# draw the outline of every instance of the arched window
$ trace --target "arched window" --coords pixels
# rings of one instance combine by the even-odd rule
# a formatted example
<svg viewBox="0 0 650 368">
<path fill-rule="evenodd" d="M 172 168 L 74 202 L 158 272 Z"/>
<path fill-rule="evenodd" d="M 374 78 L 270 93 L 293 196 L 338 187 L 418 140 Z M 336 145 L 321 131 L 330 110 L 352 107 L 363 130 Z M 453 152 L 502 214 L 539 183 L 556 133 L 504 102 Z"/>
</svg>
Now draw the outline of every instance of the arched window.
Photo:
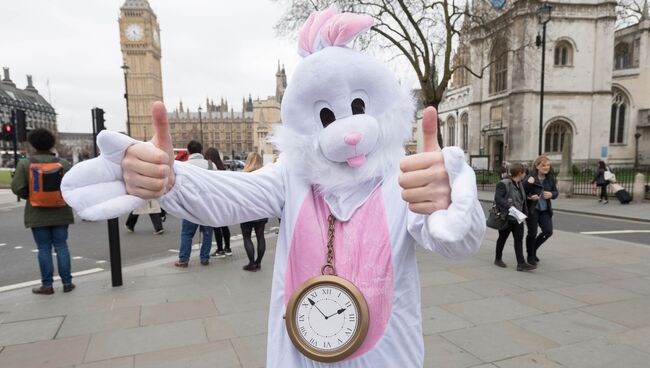
<svg viewBox="0 0 650 368">
<path fill-rule="evenodd" d="M 461 148 L 466 151 L 468 150 L 468 115 L 469 114 L 465 113 L 461 116 L 462 136 L 462 146 Z"/>
<path fill-rule="evenodd" d="M 631 49 L 628 43 L 624 42 L 620 42 L 615 46 L 614 59 L 614 70 L 622 69 L 631 68 Z"/>
<path fill-rule="evenodd" d="M 490 55 L 490 62 L 492 63 L 490 67 L 490 93 L 495 93 L 503 91 L 507 89 L 508 59 L 507 43 L 502 40 L 496 42 Z"/>
<path fill-rule="evenodd" d="M 448 146 L 452 146 L 456 145 L 455 122 L 456 124 L 455 120 L 456 119 L 451 116 L 449 116 L 447 120 L 447 132 L 448 130 L 447 139 L 447 144 Z"/>
<path fill-rule="evenodd" d="M 610 121 L 610 143 L 623 144 L 625 140 L 624 138 L 627 106 L 629 105 L 627 97 L 621 90 L 614 88 L 613 91 L 613 96 Z"/>
<path fill-rule="evenodd" d="M 573 63 L 573 48 L 571 44 L 567 41 L 561 41 L 556 44 L 554 52 L 554 66 L 571 66 Z"/>
<path fill-rule="evenodd" d="M 572 131 L 571 127 L 567 122 L 559 120 L 552 123 L 546 128 L 544 149 L 546 153 L 558 153 L 562 152 L 563 145 L 565 136 L 568 134 L 572 136 Z"/>
</svg>

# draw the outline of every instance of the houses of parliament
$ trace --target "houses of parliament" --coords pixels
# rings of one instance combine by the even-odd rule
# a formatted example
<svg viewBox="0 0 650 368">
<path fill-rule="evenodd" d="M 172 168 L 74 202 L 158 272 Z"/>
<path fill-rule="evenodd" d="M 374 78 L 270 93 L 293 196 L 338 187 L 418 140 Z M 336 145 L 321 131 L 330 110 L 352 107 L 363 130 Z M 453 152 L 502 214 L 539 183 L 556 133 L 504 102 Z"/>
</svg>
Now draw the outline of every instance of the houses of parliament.
<svg viewBox="0 0 650 368">
<path fill-rule="evenodd" d="M 205 148 L 215 147 L 226 157 L 245 158 L 246 154 L 254 151 L 264 155 L 273 153 L 273 147 L 265 141 L 267 136 L 271 131 L 273 124 L 280 123 L 280 104 L 287 85 L 286 72 L 278 63 L 275 94 L 264 99 L 253 99 L 250 95 L 242 100 L 241 107 L 229 106 L 228 101 L 220 100 L 218 104 L 207 97 L 204 107 L 199 105 L 195 110 L 183 105 L 181 100 L 173 110 L 169 108 L 168 117 L 173 145 L 178 148 L 185 148 L 190 140 L 200 140 Z M 126 71 L 125 78 L 128 106 L 128 114 L 127 131 L 134 139 L 147 140 L 152 133 L 150 126 L 150 108 L 153 102 L 163 99 L 162 85 L 160 28 L 156 17 L 147 0 L 126 0 L 120 9 L 119 23 L 121 48 Z"/>
</svg>

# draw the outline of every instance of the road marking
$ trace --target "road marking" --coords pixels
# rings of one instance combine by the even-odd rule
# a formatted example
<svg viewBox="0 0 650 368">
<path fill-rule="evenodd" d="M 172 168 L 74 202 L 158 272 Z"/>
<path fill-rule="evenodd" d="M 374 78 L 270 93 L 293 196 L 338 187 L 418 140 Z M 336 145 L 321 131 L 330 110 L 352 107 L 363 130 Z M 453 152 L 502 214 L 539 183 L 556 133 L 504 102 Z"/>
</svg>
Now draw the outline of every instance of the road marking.
<svg viewBox="0 0 650 368">
<path fill-rule="evenodd" d="M 585 232 L 581 232 L 581 234 L 588 235 L 598 235 L 617 234 L 621 234 L 642 233 L 650 233 L 650 230 L 617 230 L 613 231 L 597 231 Z"/>
<path fill-rule="evenodd" d="M 5 243 L 0 243 L 0 246 L 4 246 L 7 244 Z"/>
<path fill-rule="evenodd" d="M 104 260 L 103 260 L 99 260 L 95 262 L 98 264 L 103 264 L 108 262 Z"/>
<path fill-rule="evenodd" d="M 169 249 L 169 252 L 180 253 L 179 250 L 175 249 Z"/>
<path fill-rule="evenodd" d="M 31 281 L 0 287 L 0 292 L 3 292 L 17 289 L 27 287 L 39 285 L 41 284 L 41 280 L 34 280 Z M 77 272 L 72 273 L 72 277 L 76 277 L 94 273 L 100 272 L 104 270 L 103 268 L 92 268 L 94 269 L 85 270 Z M 59 281 L 61 277 L 56 276 L 52 279 L 55 281 Z"/>
<path fill-rule="evenodd" d="M 72 258 L 74 259 L 72 260 L 77 260 L 82 259 L 84 258 L 80 256 L 76 256 Z"/>
<path fill-rule="evenodd" d="M 22 246 L 15 246 L 14 249 L 21 249 L 24 247 Z"/>
<path fill-rule="evenodd" d="M 38 253 L 38 249 L 34 249 L 30 251 L 33 253 Z"/>
</svg>

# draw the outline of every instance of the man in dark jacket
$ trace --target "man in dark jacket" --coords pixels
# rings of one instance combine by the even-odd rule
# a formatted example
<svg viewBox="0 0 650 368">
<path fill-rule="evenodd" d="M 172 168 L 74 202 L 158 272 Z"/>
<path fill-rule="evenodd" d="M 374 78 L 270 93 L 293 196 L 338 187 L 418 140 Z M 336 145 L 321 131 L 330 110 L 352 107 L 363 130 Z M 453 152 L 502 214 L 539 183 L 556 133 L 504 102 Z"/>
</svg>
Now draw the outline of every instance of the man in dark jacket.
<svg viewBox="0 0 650 368">
<path fill-rule="evenodd" d="M 46 163 L 59 162 L 66 173 L 72 167 L 68 161 L 55 157 L 51 151 L 55 143 L 55 137 L 51 132 L 45 129 L 40 128 L 32 131 L 27 139 L 36 152 L 27 159 L 19 161 L 11 186 L 13 193 L 26 200 L 24 215 L 25 228 L 31 228 L 38 250 L 38 259 L 41 275 L 42 286 L 31 290 L 36 294 L 53 294 L 53 270 L 52 245 L 56 251 L 59 274 L 63 283 L 63 292 L 71 292 L 76 286 L 72 283 L 70 256 L 67 243 L 68 233 L 68 225 L 74 223 L 73 211 L 69 206 L 57 207 L 35 207 L 30 202 L 30 166 L 32 162 Z"/>
</svg>

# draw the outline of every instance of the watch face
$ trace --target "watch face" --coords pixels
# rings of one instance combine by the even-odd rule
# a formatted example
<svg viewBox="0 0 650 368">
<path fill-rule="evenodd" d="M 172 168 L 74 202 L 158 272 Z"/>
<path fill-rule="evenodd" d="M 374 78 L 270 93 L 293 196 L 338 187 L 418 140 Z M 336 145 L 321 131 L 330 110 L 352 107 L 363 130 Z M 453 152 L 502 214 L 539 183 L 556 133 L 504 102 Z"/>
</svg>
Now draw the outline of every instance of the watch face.
<svg viewBox="0 0 650 368">
<path fill-rule="evenodd" d="M 140 40 L 143 38 L 144 34 L 143 28 L 140 25 L 136 24 L 129 24 L 126 29 L 125 32 L 126 37 L 131 41 L 135 42 Z"/>
<path fill-rule="evenodd" d="M 348 291 L 334 284 L 324 283 L 311 288 L 301 295 L 295 315 L 295 324 L 302 340 L 313 349 L 325 352 L 338 350 L 350 343 L 359 327 L 359 314 L 358 307 Z"/>
</svg>

